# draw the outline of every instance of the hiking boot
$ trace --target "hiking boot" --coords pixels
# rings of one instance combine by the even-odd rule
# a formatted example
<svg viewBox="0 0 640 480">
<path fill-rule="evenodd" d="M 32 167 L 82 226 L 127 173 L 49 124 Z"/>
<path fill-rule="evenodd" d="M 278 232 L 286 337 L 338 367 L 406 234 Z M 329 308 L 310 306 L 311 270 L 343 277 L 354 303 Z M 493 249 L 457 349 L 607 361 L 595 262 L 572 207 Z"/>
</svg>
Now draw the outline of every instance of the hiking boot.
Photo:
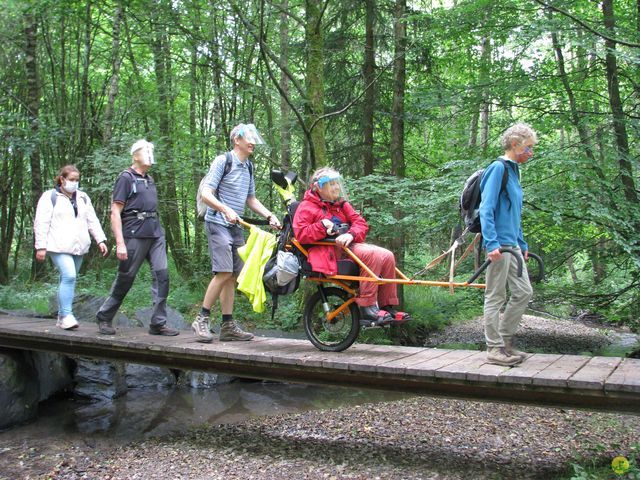
<svg viewBox="0 0 640 480">
<path fill-rule="evenodd" d="M 163 324 L 157 326 L 151 325 L 149 328 L 148 333 L 152 335 L 170 336 L 174 336 L 179 335 L 179 331 L 171 328 Z"/>
<path fill-rule="evenodd" d="M 114 335 L 116 332 L 115 328 L 112 326 L 111 322 L 103 321 L 99 321 L 98 324 L 98 330 L 100 334 L 107 335 Z"/>
<path fill-rule="evenodd" d="M 254 336 L 252 333 L 246 332 L 241 329 L 233 320 L 228 321 L 221 322 L 219 341 L 246 341 L 251 340 Z"/>
<path fill-rule="evenodd" d="M 522 361 L 520 357 L 510 355 L 506 352 L 504 347 L 489 347 L 487 351 L 487 363 L 504 366 L 514 366 Z"/>
<path fill-rule="evenodd" d="M 522 351 L 518 350 L 514 347 L 515 343 L 513 338 L 504 337 L 505 346 L 504 348 L 506 353 L 512 356 L 516 356 L 524 360 L 530 356 L 530 354 Z"/>
<path fill-rule="evenodd" d="M 197 342 L 208 343 L 212 342 L 213 337 L 210 331 L 209 323 L 210 317 L 201 314 L 197 314 L 196 318 L 192 324 L 192 329 L 197 338 Z"/>
<path fill-rule="evenodd" d="M 58 316 L 56 327 L 66 330 L 70 330 L 78 328 L 79 325 L 77 320 L 73 314 L 69 314 L 63 317 Z"/>
</svg>

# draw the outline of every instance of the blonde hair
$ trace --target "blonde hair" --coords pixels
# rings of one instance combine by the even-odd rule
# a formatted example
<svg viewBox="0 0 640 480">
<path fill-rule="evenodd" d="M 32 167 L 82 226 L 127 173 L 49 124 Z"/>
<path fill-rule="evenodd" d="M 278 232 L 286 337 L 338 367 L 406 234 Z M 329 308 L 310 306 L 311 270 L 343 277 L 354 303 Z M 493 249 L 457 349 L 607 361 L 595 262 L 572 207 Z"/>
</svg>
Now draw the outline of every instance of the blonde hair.
<svg viewBox="0 0 640 480">
<path fill-rule="evenodd" d="M 537 134 L 527 123 L 516 123 L 504 131 L 501 137 L 501 145 L 505 151 L 513 149 L 513 141 L 520 145 L 530 139 L 532 140 L 534 144 L 537 143 Z"/>
</svg>

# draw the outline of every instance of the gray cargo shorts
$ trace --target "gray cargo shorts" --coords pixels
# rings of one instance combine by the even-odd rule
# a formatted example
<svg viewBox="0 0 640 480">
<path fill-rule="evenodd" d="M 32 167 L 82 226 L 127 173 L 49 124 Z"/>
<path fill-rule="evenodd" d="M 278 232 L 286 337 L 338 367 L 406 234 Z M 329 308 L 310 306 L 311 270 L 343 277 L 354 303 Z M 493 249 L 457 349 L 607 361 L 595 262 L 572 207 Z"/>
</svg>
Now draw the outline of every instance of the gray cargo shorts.
<svg viewBox="0 0 640 480">
<path fill-rule="evenodd" d="M 205 230 L 207 234 L 209 254 L 211 259 L 212 273 L 221 273 L 232 272 L 237 276 L 242 270 L 244 263 L 238 255 L 237 249 L 245 244 L 244 236 L 241 227 L 235 225 L 228 227 L 211 222 L 205 222 Z"/>
</svg>

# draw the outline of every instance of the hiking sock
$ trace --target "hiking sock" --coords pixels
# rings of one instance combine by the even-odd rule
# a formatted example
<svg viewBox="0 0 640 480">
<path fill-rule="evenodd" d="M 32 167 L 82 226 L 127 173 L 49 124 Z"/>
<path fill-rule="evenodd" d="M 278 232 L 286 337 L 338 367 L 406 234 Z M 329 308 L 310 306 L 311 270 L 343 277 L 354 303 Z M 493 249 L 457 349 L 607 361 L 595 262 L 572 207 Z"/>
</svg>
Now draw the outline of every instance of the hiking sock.
<svg viewBox="0 0 640 480">
<path fill-rule="evenodd" d="M 201 307 L 201 311 L 200 312 L 201 316 L 205 317 L 209 317 L 210 315 L 210 309 L 204 308 L 206 307 Z"/>
<path fill-rule="evenodd" d="M 223 314 L 222 317 L 222 322 L 224 322 L 231 321 L 233 316 L 232 314 Z"/>
</svg>

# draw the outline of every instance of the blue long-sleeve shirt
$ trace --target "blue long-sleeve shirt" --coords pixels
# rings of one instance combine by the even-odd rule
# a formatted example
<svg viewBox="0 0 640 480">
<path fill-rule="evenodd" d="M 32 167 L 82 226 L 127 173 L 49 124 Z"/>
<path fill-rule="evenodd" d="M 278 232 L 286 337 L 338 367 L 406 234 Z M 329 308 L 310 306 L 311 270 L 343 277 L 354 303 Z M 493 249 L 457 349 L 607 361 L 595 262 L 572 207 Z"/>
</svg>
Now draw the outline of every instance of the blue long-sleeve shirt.
<svg viewBox="0 0 640 480">
<path fill-rule="evenodd" d="M 502 246 L 518 246 L 524 251 L 528 251 L 528 246 L 524 239 L 521 224 L 521 215 L 523 200 L 523 194 L 519 179 L 519 172 L 517 163 L 503 157 L 506 162 L 508 173 L 508 180 L 506 186 L 507 197 L 504 192 L 500 192 L 505 167 L 501 161 L 496 160 L 486 169 L 480 183 L 481 199 L 479 210 L 484 245 L 488 253 Z"/>
</svg>

